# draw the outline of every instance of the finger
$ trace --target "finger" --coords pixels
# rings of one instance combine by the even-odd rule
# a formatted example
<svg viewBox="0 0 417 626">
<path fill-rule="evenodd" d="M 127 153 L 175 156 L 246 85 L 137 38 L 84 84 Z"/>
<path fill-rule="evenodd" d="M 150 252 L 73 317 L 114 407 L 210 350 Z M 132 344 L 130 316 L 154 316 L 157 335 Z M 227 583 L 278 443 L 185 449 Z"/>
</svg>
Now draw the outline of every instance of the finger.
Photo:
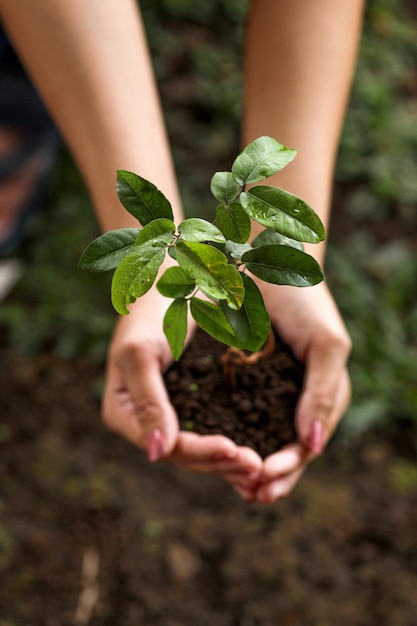
<svg viewBox="0 0 417 626">
<path fill-rule="evenodd" d="M 252 449 L 239 447 L 229 439 L 221 435 L 198 435 L 194 433 L 188 433 L 180 432 L 176 448 L 169 459 L 185 469 L 206 473 L 229 474 L 237 474 L 247 477 L 259 474 L 262 464 L 260 457 Z"/>
<path fill-rule="evenodd" d="M 168 396 L 163 379 L 159 361 L 151 355 L 147 358 L 143 353 L 136 351 L 132 356 L 133 366 L 125 366 L 124 373 L 126 380 L 142 430 L 142 441 L 146 443 L 151 460 L 156 460 L 161 457 L 169 455 L 174 448 L 177 440 L 179 428 L 177 416 Z M 161 433 L 158 440 L 156 433 Z"/>
<path fill-rule="evenodd" d="M 303 445 L 298 443 L 294 444 L 290 444 L 276 453 L 271 455 L 265 459 L 259 479 L 260 483 L 266 483 L 277 478 L 282 477 L 293 472 L 307 462 L 311 454 Z"/>
<path fill-rule="evenodd" d="M 257 493 L 252 490 L 246 489 L 242 487 L 238 486 L 233 486 L 235 492 L 241 497 L 244 502 L 248 504 L 254 502 L 256 499 L 256 494 Z"/>
<path fill-rule="evenodd" d="M 256 492 L 259 487 L 259 482 L 256 478 L 252 478 L 238 477 L 236 475 L 232 476 L 225 474 L 223 476 L 230 485 L 235 489 L 241 490 L 251 494 L 255 497 Z"/>
<path fill-rule="evenodd" d="M 251 448 L 239 447 L 229 439 L 221 435 L 199 435 L 195 433 L 180 432 L 176 447 L 170 459 L 180 466 L 188 470 L 206 473 L 231 474 L 236 473 L 245 476 L 258 475 L 263 464 L 260 458 Z"/>
<path fill-rule="evenodd" d="M 151 353 L 137 347 L 129 349 L 116 359 L 111 357 L 108 369 L 106 387 L 103 399 L 103 419 L 109 428 L 117 432 L 139 447 L 148 449 L 150 460 L 156 460 L 169 454 L 175 445 L 178 433 L 178 420 L 165 388 L 158 359 Z"/>
<path fill-rule="evenodd" d="M 345 385 L 346 369 L 346 362 L 349 349 L 349 343 L 344 334 L 321 337 L 313 343 L 306 357 L 306 371 L 304 388 L 296 412 L 296 425 L 299 438 L 303 443 L 317 454 L 320 454 L 323 448 L 325 439 L 330 429 L 328 423 L 334 407 L 341 384 Z"/>
<path fill-rule="evenodd" d="M 267 505 L 273 503 L 279 499 L 281 499 L 290 493 L 304 472 L 306 466 L 301 466 L 292 472 L 259 487 L 256 493 L 256 499 L 259 503 Z"/>
<path fill-rule="evenodd" d="M 314 420 L 310 421 L 310 430 L 306 445 L 306 448 L 312 452 L 314 456 L 320 455 L 328 441 L 329 441 L 348 406 L 350 401 L 351 391 L 350 379 L 346 367 L 341 374 L 338 387 L 335 393 L 334 402 L 331 410 L 326 419 L 322 421 Z"/>
</svg>

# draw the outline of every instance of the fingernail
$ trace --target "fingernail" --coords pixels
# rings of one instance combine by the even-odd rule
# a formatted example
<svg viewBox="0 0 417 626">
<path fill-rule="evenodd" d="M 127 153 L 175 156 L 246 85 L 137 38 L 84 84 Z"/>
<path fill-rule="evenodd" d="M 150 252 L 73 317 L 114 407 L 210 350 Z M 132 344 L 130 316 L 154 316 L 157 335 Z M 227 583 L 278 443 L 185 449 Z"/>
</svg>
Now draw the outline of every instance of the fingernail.
<svg viewBox="0 0 417 626">
<path fill-rule="evenodd" d="M 321 421 L 316 420 L 312 423 L 310 431 L 310 435 L 308 444 L 310 449 L 317 455 L 321 455 L 323 451 L 324 443 L 324 429 L 323 425 Z"/>
<path fill-rule="evenodd" d="M 147 440 L 147 444 L 148 458 L 150 462 L 154 462 L 160 459 L 164 456 L 164 449 L 165 435 L 158 429 L 154 429 L 149 435 Z"/>
</svg>

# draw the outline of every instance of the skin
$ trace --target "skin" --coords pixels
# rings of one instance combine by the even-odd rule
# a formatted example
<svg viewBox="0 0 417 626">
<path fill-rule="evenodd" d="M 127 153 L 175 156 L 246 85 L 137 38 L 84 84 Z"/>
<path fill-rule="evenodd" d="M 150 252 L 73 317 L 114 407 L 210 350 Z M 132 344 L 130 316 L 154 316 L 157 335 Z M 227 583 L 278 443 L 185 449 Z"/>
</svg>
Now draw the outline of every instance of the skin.
<svg viewBox="0 0 417 626">
<path fill-rule="evenodd" d="M 105 230 L 138 225 L 120 204 L 115 192 L 115 170 L 129 169 L 154 182 L 172 202 L 175 220 L 182 220 L 181 205 L 142 22 L 135 1 L 104 2 L 97 0 L 18 0 L 0 0 L 0 15 L 20 55 L 69 146 L 90 191 L 101 228 Z M 162 320 L 169 301 L 153 289 L 131 307 L 129 316 L 123 317 L 117 323 L 109 351 L 103 407 L 104 423 L 140 448 L 147 448 L 153 460 L 163 457 L 189 470 L 223 475 L 245 501 L 272 502 L 290 492 L 312 457 L 311 434 L 314 423 L 321 425 L 320 449 L 331 435 L 348 403 L 349 389 L 346 365 L 350 344 L 344 325 L 326 285 L 305 289 L 260 286 L 274 325 L 307 366 L 306 384 L 296 414 L 300 442 L 262 461 L 256 453 L 221 436 L 202 436 L 178 431 L 178 421 L 163 384 L 162 373 L 172 360 L 162 328 Z M 294 0 L 290 3 L 273 0 L 253 0 L 248 20 L 243 144 L 265 133 L 300 151 L 298 158 L 272 181 L 307 200 L 327 224 L 334 159 L 353 69 L 362 12 L 361 0 Z M 325 256 L 322 245 L 311 251 L 321 262 Z"/>
<path fill-rule="evenodd" d="M 335 3 L 330 0 L 279 2 L 275 0 L 253 0 L 248 21 L 245 72 L 246 82 L 243 139 L 245 145 L 258 136 L 267 134 L 277 138 L 282 143 L 298 150 L 296 159 L 267 183 L 277 185 L 301 197 L 313 207 L 327 228 L 329 222 L 334 164 L 354 68 L 363 13 L 363 1 L 349 0 Z M 274 325 L 296 354 L 306 365 L 307 372 L 303 393 L 296 411 L 296 423 L 300 442 L 268 458 L 262 468 L 259 485 L 247 493 L 247 498 L 269 503 L 289 493 L 314 455 L 310 452 L 313 423 L 322 424 L 322 448 L 329 439 L 349 402 L 350 388 L 346 365 L 350 349 L 350 340 L 339 313 L 326 284 L 304 289 L 259 284 Z M 317 245 L 305 245 L 305 249 L 323 265 L 325 253 L 325 243 Z M 260 226 L 254 223 L 254 235 Z"/>
</svg>

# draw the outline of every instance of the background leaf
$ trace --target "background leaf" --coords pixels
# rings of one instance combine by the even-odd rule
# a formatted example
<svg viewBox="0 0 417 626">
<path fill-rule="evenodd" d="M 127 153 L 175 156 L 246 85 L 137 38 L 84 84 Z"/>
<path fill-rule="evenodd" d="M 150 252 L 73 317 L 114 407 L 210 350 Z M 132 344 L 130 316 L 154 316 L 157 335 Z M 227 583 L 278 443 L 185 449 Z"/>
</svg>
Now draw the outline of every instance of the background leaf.
<svg viewBox="0 0 417 626">
<path fill-rule="evenodd" d="M 252 219 L 271 229 L 296 240 L 311 243 L 317 243 L 325 239 L 324 227 L 320 219 L 313 209 L 302 200 L 290 193 L 278 188 L 264 185 L 255 187 L 241 194 L 240 200 L 244 209 Z"/>
<path fill-rule="evenodd" d="M 233 329 L 234 333 L 239 339 L 242 348 L 247 350 L 254 351 L 259 351 L 266 342 L 270 329 L 270 318 L 265 306 L 262 295 L 258 287 L 250 277 L 242 273 L 242 277 L 245 290 L 245 295 L 244 302 L 241 308 L 237 311 L 231 309 L 223 302 L 220 303 L 221 308 L 227 319 Z"/>
<path fill-rule="evenodd" d="M 178 361 L 183 352 L 187 333 L 187 320 L 188 308 L 187 301 L 183 298 L 176 298 L 171 304 L 166 311 L 163 322 L 163 330 L 168 341 L 173 358 Z"/>
<path fill-rule="evenodd" d="M 256 139 L 247 146 L 235 160 L 232 166 L 232 172 L 236 182 L 242 186 L 248 184 L 262 181 L 279 171 L 294 159 L 297 151 L 284 146 L 271 137 L 264 136 Z"/>
<path fill-rule="evenodd" d="M 226 239 L 242 244 L 246 242 L 250 236 L 251 228 L 250 220 L 247 214 L 244 210 L 239 202 L 232 202 L 231 204 L 226 206 L 222 205 L 218 206 L 216 212 L 216 222 Z"/>
<path fill-rule="evenodd" d="M 173 214 L 170 202 L 156 186 L 152 183 L 134 173 L 124 170 L 117 170 L 117 183 L 116 187 L 119 198 L 123 205 L 143 226 L 155 219 L 162 218 L 173 219 Z"/>
<path fill-rule="evenodd" d="M 312 286 L 322 281 L 324 277 L 320 267 L 313 257 L 303 252 L 292 247 L 276 244 L 255 248 L 244 254 L 242 260 L 246 265 L 247 269 L 256 276 L 269 283 L 302 287 Z"/>
<path fill-rule="evenodd" d="M 84 270 L 95 271 L 106 271 L 116 268 L 121 261 L 134 249 L 134 243 L 140 230 L 137 228 L 126 228 L 124 229 L 110 230 L 100 236 L 90 243 L 82 255 L 79 261 L 79 267 Z"/>
<path fill-rule="evenodd" d="M 179 267 L 175 266 L 167 269 L 158 281 L 156 285 L 160 293 L 166 297 L 181 298 L 188 296 L 195 288 L 195 281 L 191 278 Z"/>
<path fill-rule="evenodd" d="M 217 172 L 212 176 L 210 187 L 213 195 L 221 204 L 228 204 L 237 198 L 242 190 L 242 187 L 235 180 L 232 173 L 227 171 L 225 172 Z"/>
</svg>

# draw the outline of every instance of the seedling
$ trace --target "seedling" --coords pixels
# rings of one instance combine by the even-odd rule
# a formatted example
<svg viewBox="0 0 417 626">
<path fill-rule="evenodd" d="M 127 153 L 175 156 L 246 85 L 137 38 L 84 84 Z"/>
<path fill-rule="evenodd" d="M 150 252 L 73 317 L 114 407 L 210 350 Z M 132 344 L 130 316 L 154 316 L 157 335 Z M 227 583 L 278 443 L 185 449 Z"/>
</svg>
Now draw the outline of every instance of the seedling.
<svg viewBox="0 0 417 626">
<path fill-rule="evenodd" d="M 318 243 L 325 238 L 324 227 L 315 212 L 301 199 L 275 186 L 251 185 L 265 180 L 289 164 L 297 152 L 284 146 L 272 138 L 264 136 L 253 141 L 237 156 L 230 171 L 214 173 L 211 182 L 211 191 L 218 204 L 213 223 L 201 218 L 188 218 L 175 226 L 170 202 L 154 184 L 131 172 L 120 169 L 117 173 L 117 190 L 120 200 L 129 213 L 137 218 L 142 227 L 108 231 L 93 241 L 83 253 L 79 264 L 82 269 L 97 271 L 115 270 L 112 281 L 111 298 L 115 310 L 122 315 L 129 313 L 128 306 L 152 288 L 167 252 L 177 263 L 166 270 L 155 284 L 160 293 L 173 300 L 166 311 L 163 326 L 174 360 L 178 360 L 183 352 L 187 331 L 188 308 L 198 326 L 214 338 L 235 349 L 257 352 L 264 346 L 270 332 L 271 323 L 260 290 L 249 274 L 269 283 L 302 287 L 312 286 L 322 281 L 324 277 L 318 263 L 303 250 L 303 242 Z M 266 228 L 250 243 L 251 218 Z M 210 301 L 197 296 L 201 291 Z"/>
</svg>

